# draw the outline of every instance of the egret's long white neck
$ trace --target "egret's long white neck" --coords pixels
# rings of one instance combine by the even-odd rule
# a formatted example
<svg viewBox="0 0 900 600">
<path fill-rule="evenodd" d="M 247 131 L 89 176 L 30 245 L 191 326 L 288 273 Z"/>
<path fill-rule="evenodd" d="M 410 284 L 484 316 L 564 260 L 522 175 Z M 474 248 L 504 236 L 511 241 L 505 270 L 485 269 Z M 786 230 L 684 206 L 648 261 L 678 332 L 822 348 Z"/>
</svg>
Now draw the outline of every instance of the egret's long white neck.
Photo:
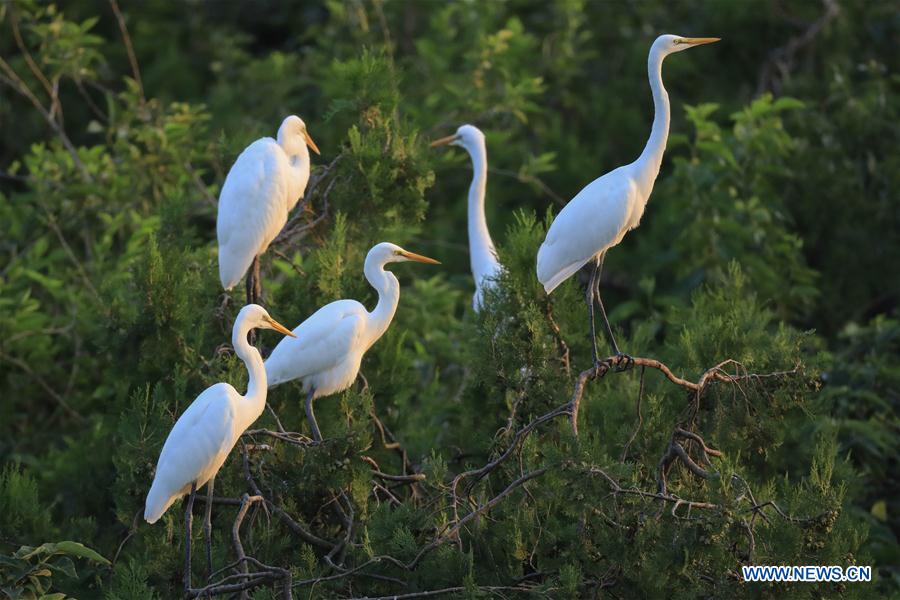
<svg viewBox="0 0 900 600">
<path fill-rule="evenodd" d="M 248 377 L 247 392 L 243 397 L 246 410 L 240 416 L 243 420 L 241 430 L 245 429 L 256 420 L 264 410 L 267 392 L 267 378 L 263 360 L 258 350 L 248 342 L 247 335 L 251 328 L 246 319 L 240 319 L 233 327 L 232 343 L 236 354 L 244 363 L 248 370 Z"/>
<path fill-rule="evenodd" d="M 277 141 L 287 155 L 290 168 L 289 195 L 289 203 L 288 210 L 292 209 L 303 195 L 309 180 L 311 165 L 309 150 L 304 140 L 299 136 L 287 136 L 279 129 Z"/>
<path fill-rule="evenodd" d="M 670 107 L 669 98 L 662 81 L 661 71 L 665 53 L 654 45 L 651 49 L 648 59 L 648 75 L 653 98 L 655 114 L 650 136 L 642 153 L 635 163 L 639 173 L 640 184 L 645 188 L 645 194 L 648 196 L 658 175 L 666 145 L 669 132 L 670 120 Z"/>
<path fill-rule="evenodd" d="M 364 273 L 367 280 L 378 293 L 378 301 L 376 307 L 369 314 L 369 321 L 370 325 L 366 347 L 370 347 L 386 331 L 394 316 L 399 302 L 400 288 L 398 279 L 390 272 L 384 269 L 384 262 L 367 257 L 364 268 Z"/>
<path fill-rule="evenodd" d="M 471 268 L 476 284 L 480 283 L 483 277 L 493 275 L 499 265 L 494 246 L 488 229 L 484 210 L 487 174 L 487 161 L 485 144 L 483 139 L 477 138 L 473 147 L 466 146 L 471 158 L 473 171 L 473 176 L 468 195 L 468 232 Z"/>
</svg>

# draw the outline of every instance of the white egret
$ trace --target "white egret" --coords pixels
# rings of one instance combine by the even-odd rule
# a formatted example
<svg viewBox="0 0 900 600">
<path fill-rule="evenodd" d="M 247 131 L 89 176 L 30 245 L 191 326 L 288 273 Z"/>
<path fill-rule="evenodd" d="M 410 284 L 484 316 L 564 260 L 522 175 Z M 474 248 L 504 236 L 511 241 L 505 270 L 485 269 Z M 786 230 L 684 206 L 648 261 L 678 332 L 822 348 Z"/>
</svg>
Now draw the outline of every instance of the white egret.
<svg viewBox="0 0 900 600">
<path fill-rule="evenodd" d="M 585 297 L 589 308 L 594 363 L 598 362 L 594 317 L 594 298 L 599 306 L 613 350 L 618 355 L 622 355 L 613 336 L 599 292 L 600 276 L 605 255 L 608 249 L 620 243 L 626 232 L 638 226 L 659 171 L 668 136 L 670 120 L 670 107 L 668 95 L 663 85 L 661 71 L 663 60 L 670 54 L 700 45 L 715 42 L 721 38 L 687 38 L 674 35 L 661 35 L 652 43 L 648 60 L 648 72 L 655 112 L 651 133 L 643 151 L 636 161 L 607 173 L 586 186 L 563 208 L 553 222 L 537 255 L 537 276 L 548 294 L 591 260 L 594 264 Z"/>
<path fill-rule="evenodd" d="M 284 119 L 277 133 L 277 140 L 267 137 L 255 141 L 241 153 L 228 173 L 219 198 L 217 220 L 217 230 L 220 279 L 224 289 L 230 290 L 250 271 L 247 280 L 247 303 L 257 303 L 260 295 L 259 257 L 280 232 L 287 221 L 288 214 L 304 194 L 310 175 L 310 157 L 307 146 L 319 155 L 319 150 L 307 130 L 305 123 L 297 116 L 291 115 Z"/>
<path fill-rule="evenodd" d="M 371 313 L 360 303 L 354 300 L 339 300 L 322 307 L 293 330 L 294 337 L 280 342 L 265 362 L 268 385 L 272 387 L 291 380 L 301 379 L 306 393 L 305 411 L 313 437 L 317 442 L 322 439 L 313 411 L 312 403 L 315 398 L 325 396 L 344 390 L 352 385 L 358 374 L 363 355 L 387 330 L 397 309 L 400 292 L 399 282 L 395 276 L 384 268 L 387 263 L 411 261 L 433 264 L 441 264 L 437 260 L 409 252 L 393 244 L 385 242 L 376 245 L 368 252 L 364 266 L 365 277 L 378 294 L 378 303 Z"/>
<path fill-rule="evenodd" d="M 294 336 L 288 329 L 270 317 L 265 308 L 251 303 L 240 310 L 233 327 L 232 342 L 236 355 L 244 361 L 249 373 L 246 395 L 242 396 L 231 385 L 219 382 L 204 390 L 179 417 L 164 443 L 157 465 L 155 476 L 146 500 L 144 518 L 149 523 L 155 523 L 174 502 L 186 494 L 190 494 L 185 511 L 186 543 L 186 562 L 185 585 L 190 588 L 190 543 L 193 501 L 196 489 L 206 484 L 208 493 L 204 526 L 207 544 L 207 558 L 211 571 L 210 519 L 214 478 L 240 436 L 260 415 L 265 407 L 267 392 L 266 372 L 260 352 L 248 343 L 247 334 L 254 328 L 273 329 L 289 336 Z"/>
<path fill-rule="evenodd" d="M 487 226 L 484 209 L 487 174 L 487 161 L 485 140 L 483 132 L 475 126 L 464 124 L 458 128 L 455 134 L 431 142 L 431 147 L 450 145 L 463 147 L 469 154 L 472 162 L 473 175 L 468 194 L 468 230 L 470 263 L 476 290 L 473 297 L 473 306 L 476 312 L 480 311 L 482 305 L 484 289 L 492 287 L 502 268 Z"/>
</svg>

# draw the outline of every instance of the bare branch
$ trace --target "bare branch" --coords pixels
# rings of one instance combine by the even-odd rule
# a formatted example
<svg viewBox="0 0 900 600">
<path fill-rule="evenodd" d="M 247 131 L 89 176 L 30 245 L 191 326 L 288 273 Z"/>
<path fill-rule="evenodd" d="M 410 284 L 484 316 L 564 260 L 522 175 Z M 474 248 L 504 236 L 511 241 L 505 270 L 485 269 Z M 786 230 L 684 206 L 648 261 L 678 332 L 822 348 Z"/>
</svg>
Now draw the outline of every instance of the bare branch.
<svg viewBox="0 0 900 600">
<path fill-rule="evenodd" d="M 601 378 L 611 369 L 629 365 L 653 368 L 661 372 L 669 381 L 698 395 L 702 392 L 710 381 L 717 381 L 727 383 L 732 383 L 747 380 L 782 377 L 797 374 L 800 369 L 799 363 L 793 370 L 763 374 L 729 375 L 721 370 L 725 365 L 734 364 L 733 360 L 727 360 L 705 371 L 697 383 L 684 379 L 673 374 L 670 368 L 659 360 L 640 357 L 611 356 L 601 360 L 598 364 L 580 373 L 576 381 L 571 402 L 571 422 L 573 430 L 577 436 L 577 419 L 586 384 L 594 379 Z"/>
<path fill-rule="evenodd" d="M 376 462 L 368 456 L 361 456 L 361 459 L 369 464 L 373 469 L 372 473 L 377 477 L 384 480 L 389 481 L 408 483 L 423 481 L 426 479 L 426 475 L 422 473 L 416 473 L 409 475 L 395 475 L 384 473 L 380 470 Z"/>
<path fill-rule="evenodd" d="M 567 375 L 570 373 L 570 354 L 568 346 L 562 336 L 560 328 L 553 315 L 553 305 L 547 300 L 545 313 L 560 352 L 560 360 Z"/>
<path fill-rule="evenodd" d="M 84 417 L 70 406 L 66 400 L 57 392 L 23 360 L 0 352 L 0 360 L 4 360 L 18 367 L 27 374 L 42 388 L 71 416 L 82 421 Z"/>
<path fill-rule="evenodd" d="M 119 7 L 117 0 L 109 0 L 110 6 L 116 17 L 119 29 L 121 33 L 131 67 L 134 79 L 138 87 L 140 97 L 142 104 L 146 102 L 142 80 L 138 64 L 129 33 L 128 32 L 124 17 Z"/>
<path fill-rule="evenodd" d="M 528 481 L 542 475 L 549 470 L 545 467 L 536 470 L 524 475 L 511 483 L 502 492 L 461 519 L 453 526 L 424 547 L 419 552 L 416 556 L 407 566 L 409 570 L 413 569 L 427 553 L 451 539 L 457 534 L 464 525 L 478 516 L 488 511 L 492 508 L 513 491 Z"/>
<path fill-rule="evenodd" d="M 242 456 L 245 479 L 250 487 L 254 495 L 263 497 L 265 501 L 265 505 L 277 516 L 295 533 L 302 539 L 310 544 L 321 548 L 332 549 L 334 544 L 316 536 L 310 532 L 296 521 L 282 509 L 276 505 L 263 495 L 251 473 L 249 463 L 249 458 L 246 449 L 242 447 Z"/>
<path fill-rule="evenodd" d="M 818 19 L 809 24 L 802 33 L 791 38 L 788 43 L 771 51 L 767 61 L 761 70 L 758 80 L 756 95 L 761 95 L 765 90 L 770 90 L 776 94 L 780 93 L 782 85 L 790 76 L 798 51 L 813 42 L 825 28 L 829 24 L 840 14 L 840 7 L 836 0 L 822 0 L 824 11 Z M 794 25 L 801 25 L 795 21 Z"/>
<path fill-rule="evenodd" d="M 0 57 L 0 69 L 5 75 L 0 81 L 3 81 L 31 102 L 60 139 L 63 145 L 70 155 L 76 168 L 80 171 L 83 179 L 88 182 L 93 182 L 93 178 L 79 157 L 77 150 L 68 137 L 60 124 L 56 122 L 52 115 L 41 103 L 29 87 L 18 75 L 2 57 Z"/>
<path fill-rule="evenodd" d="M 634 488 L 624 488 L 604 470 L 598 467 L 592 467 L 587 471 L 591 474 L 599 474 L 608 482 L 614 494 L 618 494 L 633 495 L 646 498 L 660 500 L 674 504 L 672 511 L 672 515 L 677 518 L 676 510 L 682 506 L 686 506 L 689 510 L 693 508 L 704 509 L 711 509 L 716 510 L 720 509 L 719 505 L 707 502 L 693 501 L 685 500 L 669 494 L 658 492 L 657 493 L 649 492 Z"/>
<path fill-rule="evenodd" d="M 240 573 L 227 576 L 218 581 L 201 588 L 191 588 L 187 590 L 187 598 L 209 597 L 239 592 L 242 598 L 246 597 L 246 592 L 251 589 L 267 583 L 282 581 L 282 592 L 284 600 L 290 600 L 292 596 L 292 577 L 289 570 L 265 564 L 254 558 L 246 555 L 240 537 L 240 529 L 249 508 L 255 502 L 265 503 L 265 499 L 261 496 L 250 496 L 245 493 L 241 498 L 240 507 L 232 527 L 232 538 L 238 558 L 234 563 L 210 575 L 211 578 L 231 568 L 240 568 Z M 253 564 L 260 571 L 250 573 L 248 567 L 248 563 Z"/>
<path fill-rule="evenodd" d="M 641 409 L 641 404 L 644 391 L 644 382 L 645 368 L 647 367 L 642 366 L 640 376 L 639 390 L 636 403 L 636 411 L 638 419 L 638 422 L 631 436 L 624 446 L 623 449 L 620 461 L 624 463 L 627 457 L 630 447 L 640 430 L 643 424 L 643 419 Z"/>
<path fill-rule="evenodd" d="M 526 184 L 532 184 L 539 188 L 541 192 L 548 196 L 559 206 L 565 206 L 568 202 L 558 194 L 548 185 L 542 180 L 534 175 L 519 173 L 517 172 L 489 167 L 489 172 L 499 175 L 509 177 L 515 179 L 520 182 Z"/>
<path fill-rule="evenodd" d="M 16 44 L 32 73 L 41 84 L 51 100 L 52 106 L 50 111 L 51 117 L 55 110 L 60 116 L 60 122 L 62 119 L 62 109 L 59 103 L 58 95 L 55 90 L 34 60 L 23 40 L 19 27 L 17 10 L 15 4 L 11 4 L 10 15 L 10 22 Z"/>
</svg>

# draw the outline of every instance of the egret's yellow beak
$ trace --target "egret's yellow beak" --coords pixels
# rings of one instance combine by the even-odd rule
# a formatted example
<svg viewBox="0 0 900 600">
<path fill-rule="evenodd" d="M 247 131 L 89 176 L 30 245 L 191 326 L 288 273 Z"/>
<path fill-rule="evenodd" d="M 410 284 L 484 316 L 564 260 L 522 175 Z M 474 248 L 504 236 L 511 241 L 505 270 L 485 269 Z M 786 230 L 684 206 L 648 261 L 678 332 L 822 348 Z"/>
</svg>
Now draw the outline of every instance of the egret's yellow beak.
<svg viewBox="0 0 900 600">
<path fill-rule="evenodd" d="M 276 321 L 270 317 L 264 317 L 269 325 L 275 330 L 285 335 L 292 337 L 296 337 L 290 330 Z"/>
<path fill-rule="evenodd" d="M 721 40 L 721 38 L 713 37 L 708 37 L 704 38 L 681 38 L 680 42 L 686 44 L 694 46 L 708 44 L 717 42 Z"/>
<path fill-rule="evenodd" d="M 303 135 L 307 144 L 317 155 L 321 154 L 319 149 L 311 137 L 308 132 L 304 131 Z"/>
<path fill-rule="evenodd" d="M 429 264 L 441 264 L 440 262 L 432 258 L 410 252 L 401 249 L 400 254 L 409 260 Z"/>
<path fill-rule="evenodd" d="M 460 138 L 458 134 L 454 134 L 449 136 L 448 136 L 435 140 L 429 144 L 432 148 L 450 144 Z"/>
</svg>

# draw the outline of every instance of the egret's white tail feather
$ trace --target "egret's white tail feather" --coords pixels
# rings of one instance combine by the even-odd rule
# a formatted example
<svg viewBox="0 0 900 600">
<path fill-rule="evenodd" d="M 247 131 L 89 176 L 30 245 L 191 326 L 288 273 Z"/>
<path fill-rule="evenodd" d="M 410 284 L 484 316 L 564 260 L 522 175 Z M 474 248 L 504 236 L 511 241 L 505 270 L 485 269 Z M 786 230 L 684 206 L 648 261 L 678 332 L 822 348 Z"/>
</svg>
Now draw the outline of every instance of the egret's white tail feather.
<svg viewBox="0 0 900 600">
<path fill-rule="evenodd" d="M 158 482 L 155 480 L 149 492 L 146 500 L 144 517 L 147 522 L 151 524 L 155 523 L 177 499 L 179 495 L 166 495 L 163 491 L 159 489 Z"/>
<path fill-rule="evenodd" d="M 577 261 L 558 269 L 553 273 L 554 266 L 552 258 L 548 256 L 549 252 L 544 243 L 539 250 L 537 261 L 537 272 L 539 281 L 541 282 L 547 294 L 551 294 L 556 288 L 573 274 L 579 270 L 587 261 Z"/>
<path fill-rule="evenodd" d="M 236 256 L 227 248 L 220 244 L 219 255 L 219 266 L 220 280 L 224 289 L 228 292 L 241 281 L 252 263 L 255 256 L 245 257 Z"/>
</svg>

